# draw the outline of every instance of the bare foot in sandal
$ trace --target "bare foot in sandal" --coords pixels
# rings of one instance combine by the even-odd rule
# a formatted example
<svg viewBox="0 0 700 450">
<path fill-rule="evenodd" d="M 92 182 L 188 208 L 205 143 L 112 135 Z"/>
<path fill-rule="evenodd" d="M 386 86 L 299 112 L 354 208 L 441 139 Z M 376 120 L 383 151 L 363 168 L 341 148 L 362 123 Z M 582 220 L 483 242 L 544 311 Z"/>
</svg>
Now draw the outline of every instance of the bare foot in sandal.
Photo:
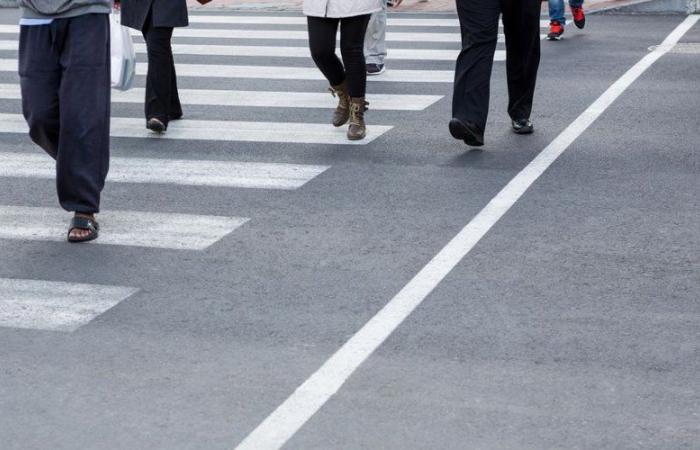
<svg viewBox="0 0 700 450">
<path fill-rule="evenodd" d="M 75 243 L 91 241 L 98 237 L 99 225 L 96 220 L 94 214 L 90 214 L 76 213 L 70 224 L 68 235 L 68 241 Z"/>
</svg>

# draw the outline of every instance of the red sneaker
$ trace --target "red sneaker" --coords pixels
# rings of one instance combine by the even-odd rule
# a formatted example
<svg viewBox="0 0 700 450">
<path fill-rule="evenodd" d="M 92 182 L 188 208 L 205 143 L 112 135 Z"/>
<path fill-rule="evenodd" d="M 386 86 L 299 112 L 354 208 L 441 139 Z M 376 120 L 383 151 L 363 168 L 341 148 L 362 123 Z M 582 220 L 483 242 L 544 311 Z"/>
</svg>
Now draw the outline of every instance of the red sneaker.
<svg viewBox="0 0 700 450">
<path fill-rule="evenodd" d="M 586 20 L 584 11 L 582 7 L 572 7 L 571 10 L 573 16 L 574 22 L 574 23 L 579 29 L 583 29 L 585 26 L 585 22 Z"/>
<path fill-rule="evenodd" d="M 556 20 L 552 20 L 550 23 L 550 31 L 547 37 L 550 40 L 558 40 L 560 37 L 564 32 L 564 27 L 560 22 Z"/>
</svg>

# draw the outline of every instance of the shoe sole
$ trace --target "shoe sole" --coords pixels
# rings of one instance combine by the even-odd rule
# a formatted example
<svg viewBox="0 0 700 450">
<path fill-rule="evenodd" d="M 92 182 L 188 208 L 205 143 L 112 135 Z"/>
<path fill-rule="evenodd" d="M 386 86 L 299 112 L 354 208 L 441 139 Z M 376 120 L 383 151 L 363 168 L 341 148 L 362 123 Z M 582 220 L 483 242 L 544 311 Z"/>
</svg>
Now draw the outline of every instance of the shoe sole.
<svg viewBox="0 0 700 450">
<path fill-rule="evenodd" d="M 513 128 L 514 133 L 522 135 L 533 134 L 534 132 L 534 127 L 532 126 L 529 126 L 525 127 L 518 129 Z"/>
<path fill-rule="evenodd" d="M 367 72 L 367 75 L 370 76 L 375 76 L 380 75 L 386 72 L 386 68 L 382 68 L 379 72 Z"/>
<path fill-rule="evenodd" d="M 455 119 L 452 119 L 449 124 L 449 129 L 451 134 L 455 139 L 462 140 L 469 146 L 476 147 L 483 146 L 484 142 L 480 140 L 474 131 L 460 121 Z"/>
<path fill-rule="evenodd" d="M 584 29 L 585 25 L 585 18 L 583 21 L 579 22 L 574 21 L 575 26 L 580 29 Z"/>
<path fill-rule="evenodd" d="M 167 128 L 164 124 L 160 123 L 153 122 L 153 123 L 149 121 L 147 124 L 147 129 L 148 129 L 156 133 L 161 134 L 165 132 Z"/>
</svg>

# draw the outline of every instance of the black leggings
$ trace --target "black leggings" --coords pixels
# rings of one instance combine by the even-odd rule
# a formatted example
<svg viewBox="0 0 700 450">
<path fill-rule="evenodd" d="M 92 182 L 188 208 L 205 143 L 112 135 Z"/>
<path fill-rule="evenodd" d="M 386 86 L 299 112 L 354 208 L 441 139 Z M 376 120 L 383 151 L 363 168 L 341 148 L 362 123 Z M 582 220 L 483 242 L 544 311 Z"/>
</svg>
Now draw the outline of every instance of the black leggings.
<svg viewBox="0 0 700 450">
<path fill-rule="evenodd" d="M 317 66 L 332 85 L 336 86 L 347 80 L 350 97 L 364 97 L 366 90 L 366 72 L 364 50 L 364 41 L 370 15 L 362 15 L 343 19 L 332 18 L 308 17 L 309 42 L 312 58 Z M 338 24 L 340 24 L 342 64 L 336 54 L 336 36 L 338 28 Z"/>
</svg>

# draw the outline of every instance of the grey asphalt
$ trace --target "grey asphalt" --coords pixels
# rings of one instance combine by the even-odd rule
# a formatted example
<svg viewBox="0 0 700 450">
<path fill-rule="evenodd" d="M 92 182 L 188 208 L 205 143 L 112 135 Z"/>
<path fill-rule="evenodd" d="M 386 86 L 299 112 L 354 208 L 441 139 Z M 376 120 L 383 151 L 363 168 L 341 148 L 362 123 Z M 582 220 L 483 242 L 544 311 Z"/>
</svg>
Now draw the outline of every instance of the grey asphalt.
<svg viewBox="0 0 700 450">
<path fill-rule="evenodd" d="M 71 334 L 0 328 L 0 449 L 229 449 L 234 447 L 406 284 L 513 176 L 520 170 L 616 80 L 683 21 L 679 16 L 591 16 L 585 32 L 568 29 L 564 41 L 544 43 L 535 112 L 536 135 L 515 137 L 507 127 L 504 63 L 494 64 L 492 108 L 484 150 L 470 150 L 447 135 L 451 93 L 449 84 L 372 83 L 369 92 L 446 95 L 439 103 L 421 112 L 369 111 L 368 122 L 395 125 L 393 130 L 365 147 L 113 139 L 114 156 L 285 162 L 328 165 L 332 168 L 296 192 L 111 183 L 104 192 L 103 208 L 251 217 L 252 221 L 203 252 L 0 240 L 0 277 L 135 286 L 141 291 Z M 629 88 L 562 156 L 410 317 L 286 446 L 291 449 L 391 449 L 700 448 L 700 192 L 698 54 L 667 54 Z M 190 107 L 186 116 L 200 119 L 325 122 L 329 113 L 323 110 Z M 0 178 L 0 205 L 56 207 L 53 181 Z M 182 88 L 323 91 L 321 82 L 181 79 Z M 182 56 L 180 62 L 305 65 L 308 61 Z M 0 150 L 37 152 L 25 136 L 0 134 Z M 389 69 L 451 69 L 454 64 L 389 61 Z M 115 105 L 114 116 L 141 117 L 140 105 Z M 20 101 L 0 101 L 0 112 L 19 113 Z M 16 12 L 0 11 L 0 23 L 16 23 Z M 699 24 L 682 41 L 700 42 Z M 0 83 L 16 83 L 16 75 L 0 72 Z M 455 48 L 455 44 L 430 44 L 430 48 Z M 16 57 L 16 52 L 2 51 L 0 58 Z"/>
</svg>

